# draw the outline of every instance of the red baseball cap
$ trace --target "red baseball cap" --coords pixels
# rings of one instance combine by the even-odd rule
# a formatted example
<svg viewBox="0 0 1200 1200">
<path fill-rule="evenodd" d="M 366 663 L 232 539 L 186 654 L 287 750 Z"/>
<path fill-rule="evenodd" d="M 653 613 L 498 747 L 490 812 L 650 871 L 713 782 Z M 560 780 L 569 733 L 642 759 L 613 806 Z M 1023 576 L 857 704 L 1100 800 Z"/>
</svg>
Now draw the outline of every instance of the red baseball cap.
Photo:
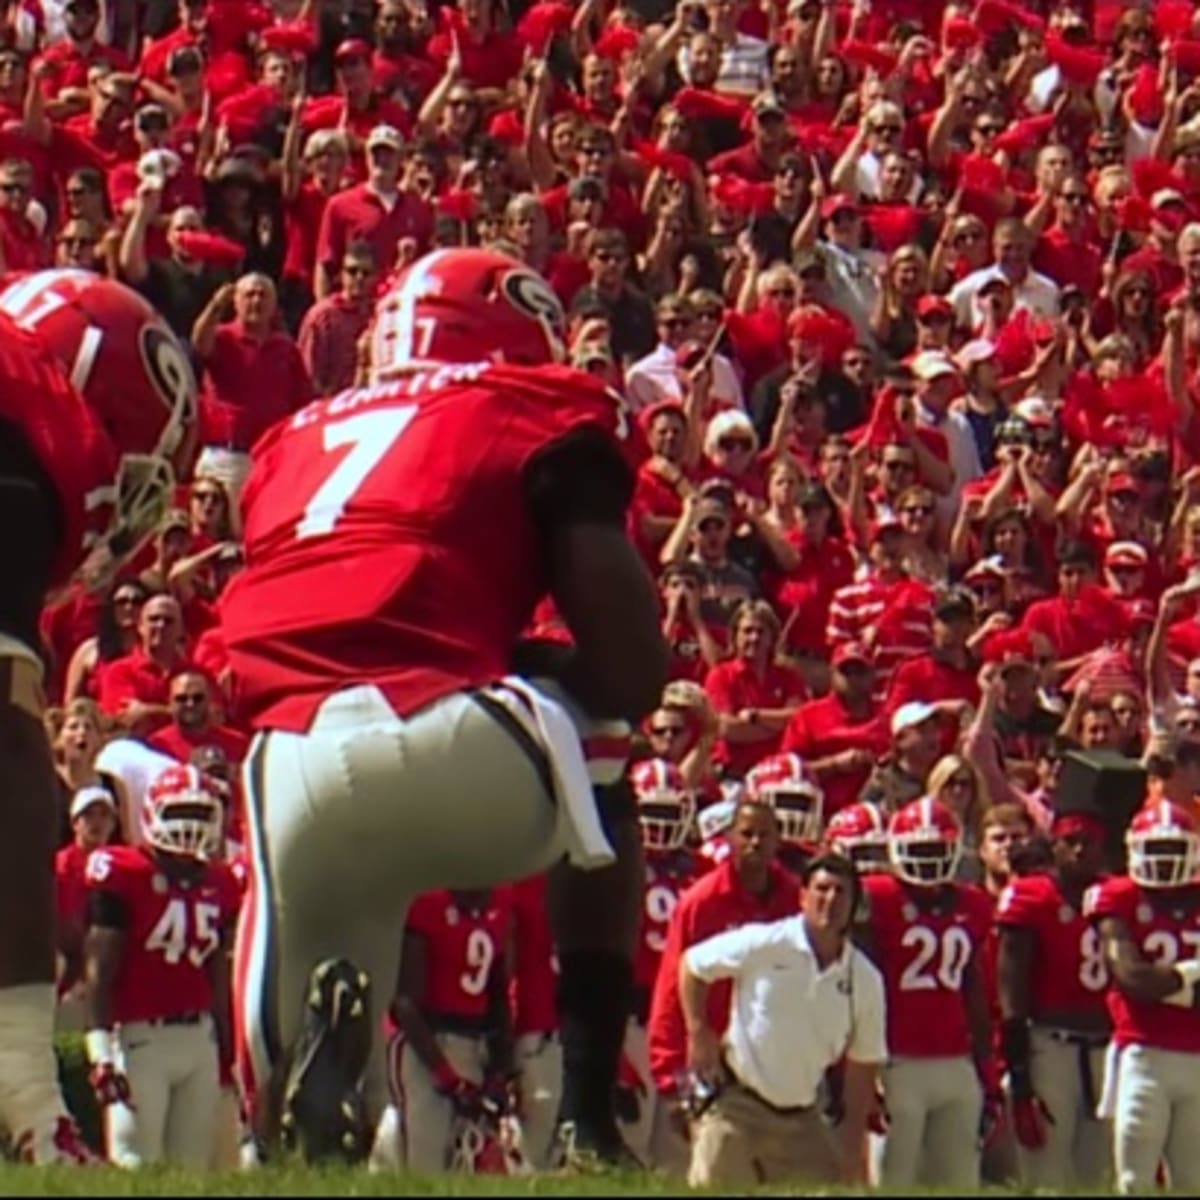
<svg viewBox="0 0 1200 1200">
<path fill-rule="evenodd" d="M 939 315 L 950 318 L 954 316 L 954 307 L 946 297 L 934 294 L 925 294 L 918 300 L 915 311 L 918 319 L 934 315 Z"/>
<path fill-rule="evenodd" d="M 851 641 L 841 643 L 835 648 L 831 657 L 831 666 L 836 669 L 847 663 L 857 663 L 863 665 L 870 666 L 873 660 L 871 654 L 861 643 Z"/>
<path fill-rule="evenodd" d="M 361 38 L 348 38 L 339 44 L 334 55 L 334 60 L 336 64 L 363 59 L 369 60 L 372 56 L 372 49 L 369 43 Z"/>
<path fill-rule="evenodd" d="M 1124 493 L 1132 493 L 1140 495 L 1141 490 L 1134 476 L 1127 472 L 1118 472 L 1108 478 L 1105 485 L 1105 493 L 1109 495 Z"/>
<path fill-rule="evenodd" d="M 829 220 L 839 212 L 849 210 L 859 213 L 859 205 L 851 195 L 844 193 L 835 193 L 826 198 L 822 203 L 820 213 L 822 219 Z"/>
</svg>

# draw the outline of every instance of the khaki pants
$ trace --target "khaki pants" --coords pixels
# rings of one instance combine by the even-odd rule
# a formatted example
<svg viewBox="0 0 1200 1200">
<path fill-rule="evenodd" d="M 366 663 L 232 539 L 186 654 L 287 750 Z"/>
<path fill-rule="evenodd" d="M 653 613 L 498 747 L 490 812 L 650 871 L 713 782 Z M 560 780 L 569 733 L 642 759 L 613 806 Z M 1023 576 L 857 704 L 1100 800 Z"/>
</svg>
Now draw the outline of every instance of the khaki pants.
<svg viewBox="0 0 1200 1200">
<path fill-rule="evenodd" d="M 1031 1065 L 1034 1092 L 1045 1104 L 1054 1122 L 1046 1124 L 1046 1145 L 1038 1151 L 1017 1147 L 1022 1183 L 1029 1188 L 1065 1189 L 1070 1187 L 1103 1188 L 1109 1186 L 1112 1175 L 1112 1126 L 1110 1121 L 1098 1119 L 1085 1094 L 1080 1068 L 1080 1047 L 1052 1038 L 1046 1031 L 1035 1027 L 1031 1033 L 1032 1054 Z M 1094 1090 L 1090 1103 L 1094 1106 L 1103 1083 L 1105 1049 L 1101 1047 L 1088 1051 Z"/>
<path fill-rule="evenodd" d="M 108 1157 L 115 1165 L 131 1167 L 164 1161 L 197 1169 L 207 1169 L 211 1161 L 220 1096 L 217 1048 L 213 1023 L 206 1015 L 199 1024 L 162 1026 L 139 1021 L 120 1026 L 118 1064 L 129 1079 L 132 1107 L 114 1104 L 105 1109 Z"/>
<path fill-rule="evenodd" d="M 564 852 L 558 808 L 544 789 L 537 768 L 511 733 L 467 694 L 453 693 L 406 720 L 396 715 L 376 688 L 363 686 L 338 693 L 326 700 L 308 734 L 273 732 L 258 735 L 244 766 L 252 879 L 237 933 L 236 1003 L 242 1076 L 252 1094 L 267 1082 L 297 1038 L 310 971 L 325 958 L 346 957 L 367 974 L 371 984 L 370 1028 L 378 1031 L 396 981 L 406 912 L 417 895 L 434 888 L 485 888 L 543 871 Z M 386 1048 L 379 1037 L 372 1052 L 364 1087 L 370 1121 L 378 1121 L 387 1103 Z"/>
<path fill-rule="evenodd" d="M 871 1140 L 877 1184 L 887 1190 L 917 1186 L 974 1188 L 979 1186 L 980 1170 L 979 1132 L 982 1113 L 982 1090 L 971 1058 L 900 1058 L 892 1060 L 883 1071 L 884 1098 L 889 1121 L 884 1138 Z"/>
<path fill-rule="evenodd" d="M 654 1099 L 654 1112 L 647 1165 L 665 1173 L 673 1179 L 683 1181 L 688 1177 L 691 1148 L 683 1118 L 676 1115 L 677 1104 L 675 1096 L 656 1093 Z"/>
<path fill-rule="evenodd" d="M 692 1127 L 691 1157 L 688 1186 L 744 1188 L 760 1184 L 808 1182 L 837 1182 L 840 1174 L 832 1140 L 817 1108 L 782 1114 L 739 1085 L 730 1083 Z"/>
<path fill-rule="evenodd" d="M 520 1113 L 523 1155 L 530 1166 L 539 1170 L 547 1168 L 557 1125 L 562 1093 L 562 1049 L 557 1033 L 529 1033 L 518 1038 L 514 1049 L 515 1064 L 519 1073 Z"/>
<path fill-rule="evenodd" d="M 407 1169 L 414 1172 L 439 1173 L 446 1170 L 450 1162 L 455 1113 L 452 1103 L 438 1092 L 428 1071 L 408 1046 L 403 1046 L 400 1053 L 399 1074 L 404 1131 L 405 1163 Z M 483 1084 L 487 1058 L 487 1040 L 439 1032 L 435 1037 L 448 1062 L 464 1079 L 479 1084 Z"/>
<path fill-rule="evenodd" d="M 1200 1191 L 1200 1054 L 1165 1050 L 1141 1045 L 1123 1046 L 1116 1061 L 1114 1139 L 1117 1192 L 1124 1195 L 1148 1192 L 1156 1189 L 1156 1174 L 1160 1160 L 1166 1160 L 1171 1190 L 1192 1195 Z"/>
</svg>

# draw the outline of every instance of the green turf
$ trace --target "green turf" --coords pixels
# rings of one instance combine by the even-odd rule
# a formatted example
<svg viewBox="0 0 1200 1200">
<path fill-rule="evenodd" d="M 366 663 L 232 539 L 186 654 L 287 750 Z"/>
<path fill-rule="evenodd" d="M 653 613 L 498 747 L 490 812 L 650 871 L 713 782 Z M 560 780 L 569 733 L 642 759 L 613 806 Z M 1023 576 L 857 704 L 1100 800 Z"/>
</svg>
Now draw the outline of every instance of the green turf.
<svg viewBox="0 0 1200 1200">
<path fill-rule="evenodd" d="M 0 1196 L 242 1196 L 265 1195 L 296 1196 L 556 1196 L 660 1196 L 681 1194 L 687 1190 L 660 1175 L 646 1173 L 607 1173 L 590 1176 L 548 1174 L 523 1178 L 447 1175 L 436 1178 L 389 1174 L 372 1175 L 363 1169 L 314 1169 L 299 1164 L 217 1175 L 158 1167 L 129 1173 L 111 1168 L 42 1170 L 0 1165 Z M 765 1195 L 853 1195 L 862 1193 L 842 1188 L 777 1187 L 758 1191 Z M 979 1195 L 1010 1196 L 1020 1193 L 988 1187 Z M 910 1193 L 922 1197 L 954 1194 L 934 1189 Z M 1106 1194 L 1078 1192 L 1072 1195 Z"/>
</svg>

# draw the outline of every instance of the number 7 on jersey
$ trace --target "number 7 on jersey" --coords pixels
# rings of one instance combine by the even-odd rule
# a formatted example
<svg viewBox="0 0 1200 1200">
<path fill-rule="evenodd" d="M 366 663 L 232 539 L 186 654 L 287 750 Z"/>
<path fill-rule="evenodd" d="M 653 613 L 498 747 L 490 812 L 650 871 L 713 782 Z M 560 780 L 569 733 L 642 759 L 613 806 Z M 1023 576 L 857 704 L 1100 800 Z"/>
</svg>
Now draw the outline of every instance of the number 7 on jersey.
<svg viewBox="0 0 1200 1200">
<path fill-rule="evenodd" d="M 416 414 L 417 405 L 405 405 L 360 413 L 324 426 L 323 450 L 327 453 L 349 446 L 349 450 L 313 494 L 295 531 L 298 540 L 332 532 L 354 495 L 399 439 Z"/>
</svg>

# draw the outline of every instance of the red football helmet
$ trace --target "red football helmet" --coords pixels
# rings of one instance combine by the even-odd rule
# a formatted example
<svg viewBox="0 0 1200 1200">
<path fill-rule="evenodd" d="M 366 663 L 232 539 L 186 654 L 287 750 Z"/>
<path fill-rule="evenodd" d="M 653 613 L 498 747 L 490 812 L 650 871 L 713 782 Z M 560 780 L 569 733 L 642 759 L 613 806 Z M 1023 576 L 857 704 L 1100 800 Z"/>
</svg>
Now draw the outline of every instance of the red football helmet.
<svg viewBox="0 0 1200 1200">
<path fill-rule="evenodd" d="M 891 869 L 887 824 L 881 811 L 875 804 L 859 802 L 842 809 L 832 816 L 826 827 L 825 840 L 829 848 L 851 859 L 861 873 L 888 873 Z"/>
<path fill-rule="evenodd" d="M 1126 834 L 1129 876 L 1141 886 L 1151 888 L 1179 887 L 1195 882 L 1200 860 L 1200 840 L 1193 817 L 1178 805 L 1165 801 L 1148 803 L 1135 815 Z"/>
<path fill-rule="evenodd" d="M 817 842 L 821 836 L 824 792 L 807 772 L 803 759 L 794 753 L 781 753 L 762 760 L 746 775 L 745 784 L 748 799 L 770 805 L 775 810 L 782 839 L 794 842 Z"/>
<path fill-rule="evenodd" d="M 121 459 L 116 489 L 117 524 L 137 540 L 154 531 L 169 504 L 176 479 L 190 472 L 198 434 L 196 382 L 186 349 L 152 306 L 133 289 L 85 270 L 57 269 L 13 277 L 0 287 L 0 309 L 34 337 L 62 367 L 65 374 L 102 423 Z"/>
<path fill-rule="evenodd" d="M 648 849 L 663 851 L 677 850 L 685 844 L 694 816 L 694 801 L 677 767 L 666 760 L 655 758 L 639 762 L 631 770 L 631 781 L 637 799 L 643 844 Z"/>
<path fill-rule="evenodd" d="M 565 361 L 566 318 L 563 306 L 549 284 L 530 267 L 499 252 L 476 248 L 458 248 L 433 251 L 398 273 L 375 308 L 371 345 L 372 378 L 378 382 L 415 371 L 450 364 L 471 364 L 494 361 L 533 365 Z"/>
<path fill-rule="evenodd" d="M 194 766 L 177 765 L 167 768 L 158 775 L 148 789 L 142 807 L 142 830 L 145 841 L 156 849 L 168 853 L 206 859 L 219 853 L 223 832 L 223 808 L 219 788 Z"/>
<path fill-rule="evenodd" d="M 950 881 L 954 876 L 962 852 L 962 832 L 958 821 L 949 808 L 927 795 L 904 806 L 892 817 L 888 832 L 890 858 L 895 874 L 904 881 L 919 886 L 936 886 Z"/>
</svg>

